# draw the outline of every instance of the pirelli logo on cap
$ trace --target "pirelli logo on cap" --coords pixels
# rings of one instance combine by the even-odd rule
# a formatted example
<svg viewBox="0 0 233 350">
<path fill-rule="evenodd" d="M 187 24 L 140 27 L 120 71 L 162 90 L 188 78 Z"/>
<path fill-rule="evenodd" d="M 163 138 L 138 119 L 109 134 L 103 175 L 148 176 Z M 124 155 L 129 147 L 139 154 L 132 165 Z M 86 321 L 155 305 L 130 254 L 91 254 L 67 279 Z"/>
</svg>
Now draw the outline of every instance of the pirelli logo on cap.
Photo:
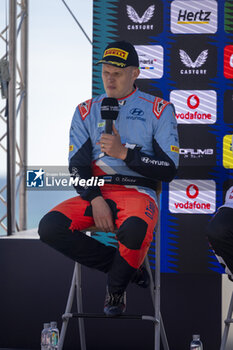
<svg viewBox="0 0 233 350">
<path fill-rule="evenodd" d="M 171 151 L 174 152 L 179 153 L 179 147 L 172 145 L 171 146 Z"/>
<path fill-rule="evenodd" d="M 115 56 L 121 58 L 125 60 L 127 60 L 128 55 L 129 53 L 123 50 L 116 48 L 113 48 L 105 50 L 103 58 L 104 57 L 111 56 Z"/>
</svg>

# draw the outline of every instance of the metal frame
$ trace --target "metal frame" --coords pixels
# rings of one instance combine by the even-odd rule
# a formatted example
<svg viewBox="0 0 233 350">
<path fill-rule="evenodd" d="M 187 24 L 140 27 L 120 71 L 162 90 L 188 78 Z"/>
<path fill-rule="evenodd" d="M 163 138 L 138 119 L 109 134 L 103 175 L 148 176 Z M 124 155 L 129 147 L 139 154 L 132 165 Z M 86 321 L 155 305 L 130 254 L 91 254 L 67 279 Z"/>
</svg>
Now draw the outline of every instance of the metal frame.
<svg viewBox="0 0 233 350">
<path fill-rule="evenodd" d="M 25 173 L 25 167 L 27 163 L 27 125 L 28 103 L 27 96 L 28 78 L 28 0 L 23 0 L 19 1 L 13 0 L 9 0 L 9 23 L 0 34 L 0 39 L 2 39 L 6 45 L 6 53 L 0 59 L 6 59 L 9 66 L 10 79 L 8 83 L 7 96 L 7 106 L 0 111 L 0 119 L 5 125 L 5 130 L 0 137 L 0 150 L 7 153 L 7 179 L 6 184 L 0 190 L 0 199 L 6 207 L 6 213 L 0 219 L 0 226 L 10 235 L 17 230 L 25 230 L 27 218 L 26 215 L 26 193 L 25 188 L 26 184 Z M 19 223 L 16 222 L 16 195 L 19 191 Z M 16 132 L 16 118 L 20 114 L 20 133 Z M 17 51 L 20 51 L 20 62 L 17 61 Z M 7 197 L 2 193 L 7 189 Z M 16 134 L 20 134 L 18 143 Z M 17 176 L 19 180 L 16 188 L 16 180 Z M 3 222 L 7 219 L 7 225 Z"/>
<path fill-rule="evenodd" d="M 220 350 L 225 350 L 226 348 L 227 341 L 230 325 L 232 322 L 233 324 L 232 312 L 233 314 L 233 291 L 232 294 L 230 302 L 228 311 L 226 320 L 224 321 L 225 323 L 225 325 L 223 334 L 221 344 Z"/>
<path fill-rule="evenodd" d="M 155 236 L 155 282 L 154 282 L 151 270 L 148 255 L 145 259 L 145 265 L 150 277 L 150 289 L 152 301 L 154 308 L 154 316 L 142 315 L 125 315 L 116 317 L 120 319 L 135 319 L 151 321 L 154 323 L 154 332 L 155 336 L 154 343 L 154 350 L 160 350 L 160 335 L 164 350 L 169 350 L 169 347 L 162 318 L 160 311 L 160 220 L 158 220 L 156 233 Z M 112 319 L 104 315 L 94 314 L 87 314 L 83 313 L 81 275 L 81 265 L 76 262 L 75 264 L 72 281 L 66 306 L 65 312 L 62 316 L 63 321 L 58 346 L 58 350 L 62 350 L 63 348 L 68 323 L 70 318 L 78 318 L 81 350 L 86 350 L 84 318 L 107 318 L 108 320 Z M 77 309 L 79 313 L 71 313 L 71 310 L 75 296 L 75 292 L 76 290 Z"/>
</svg>

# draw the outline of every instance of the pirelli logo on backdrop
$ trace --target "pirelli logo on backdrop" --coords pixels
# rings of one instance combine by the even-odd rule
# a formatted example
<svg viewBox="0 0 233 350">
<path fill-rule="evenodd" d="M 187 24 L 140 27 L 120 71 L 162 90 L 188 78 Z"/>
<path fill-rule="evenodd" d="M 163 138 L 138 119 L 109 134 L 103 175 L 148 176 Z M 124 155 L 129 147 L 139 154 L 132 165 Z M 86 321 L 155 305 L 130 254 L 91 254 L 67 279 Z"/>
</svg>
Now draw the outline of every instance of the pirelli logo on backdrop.
<svg viewBox="0 0 233 350">
<path fill-rule="evenodd" d="M 169 209 L 171 213 L 190 214 L 207 214 L 214 213 L 216 209 L 216 188 L 215 181 L 211 180 L 185 180 L 173 180 L 169 185 Z"/>
<path fill-rule="evenodd" d="M 209 0 L 199 1 L 192 0 L 188 1 L 174 0 L 171 4 L 171 32 L 177 34 L 193 34 L 216 33 L 217 29 L 217 1 L 213 0 Z"/>
<path fill-rule="evenodd" d="M 212 124 L 216 122 L 217 98 L 215 90 L 173 90 L 170 94 L 170 101 L 175 105 L 176 115 L 177 122 L 181 124 Z"/>
<path fill-rule="evenodd" d="M 233 135 L 225 135 L 223 139 L 223 164 L 224 168 L 231 169 L 233 169 Z"/>
</svg>

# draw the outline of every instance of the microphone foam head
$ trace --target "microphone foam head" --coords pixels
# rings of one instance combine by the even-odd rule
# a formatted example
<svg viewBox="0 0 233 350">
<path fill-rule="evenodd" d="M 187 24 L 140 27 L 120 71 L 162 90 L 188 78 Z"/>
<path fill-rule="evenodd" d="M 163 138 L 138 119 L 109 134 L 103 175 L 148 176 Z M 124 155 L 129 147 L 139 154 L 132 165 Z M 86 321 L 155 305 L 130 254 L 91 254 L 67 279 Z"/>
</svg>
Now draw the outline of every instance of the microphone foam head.
<svg viewBox="0 0 233 350">
<path fill-rule="evenodd" d="M 107 97 L 103 99 L 101 106 L 101 115 L 102 119 L 109 119 L 116 120 L 119 112 L 119 107 L 118 100 L 115 98 Z"/>
</svg>

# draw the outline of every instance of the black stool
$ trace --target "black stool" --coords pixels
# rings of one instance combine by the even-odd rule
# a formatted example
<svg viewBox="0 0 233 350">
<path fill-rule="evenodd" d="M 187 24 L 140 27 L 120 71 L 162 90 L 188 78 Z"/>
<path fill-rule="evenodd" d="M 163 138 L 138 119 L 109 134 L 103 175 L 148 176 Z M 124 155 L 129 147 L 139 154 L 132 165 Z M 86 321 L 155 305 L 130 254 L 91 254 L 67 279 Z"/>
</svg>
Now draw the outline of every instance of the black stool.
<svg viewBox="0 0 233 350">
<path fill-rule="evenodd" d="M 62 350 L 68 324 L 69 318 L 78 318 L 80 336 L 81 350 L 86 350 L 86 343 L 84 322 L 84 318 L 105 318 L 109 320 L 118 318 L 123 320 L 126 319 L 134 319 L 152 321 L 154 324 L 154 350 L 160 350 L 160 335 L 164 350 L 169 350 L 169 347 L 160 311 L 160 219 L 158 215 L 158 221 L 156 226 L 155 243 L 155 282 L 154 282 L 149 262 L 148 255 L 145 259 L 145 265 L 150 278 L 150 292 L 154 309 L 154 315 L 127 315 L 127 314 L 116 317 L 108 317 L 103 314 L 90 314 L 83 313 L 82 295 L 81 276 L 81 265 L 76 262 L 75 265 L 70 289 L 65 312 L 62 317 L 63 321 L 60 337 L 58 345 L 58 350 Z M 78 313 L 71 313 L 72 304 L 75 297 L 75 293 L 76 291 L 77 309 Z M 159 207 L 162 184 L 160 182 L 157 191 L 158 205 L 159 213 L 161 208 Z M 93 232 L 97 231 L 95 227 L 92 227 L 83 232 L 89 235 Z"/>
<path fill-rule="evenodd" d="M 232 294 L 230 302 L 228 311 L 226 320 L 224 321 L 225 323 L 224 331 L 223 334 L 221 344 L 220 350 L 225 350 L 227 342 L 228 335 L 231 322 L 232 324 L 233 322 L 232 314 L 233 312 L 233 291 Z"/>
</svg>

